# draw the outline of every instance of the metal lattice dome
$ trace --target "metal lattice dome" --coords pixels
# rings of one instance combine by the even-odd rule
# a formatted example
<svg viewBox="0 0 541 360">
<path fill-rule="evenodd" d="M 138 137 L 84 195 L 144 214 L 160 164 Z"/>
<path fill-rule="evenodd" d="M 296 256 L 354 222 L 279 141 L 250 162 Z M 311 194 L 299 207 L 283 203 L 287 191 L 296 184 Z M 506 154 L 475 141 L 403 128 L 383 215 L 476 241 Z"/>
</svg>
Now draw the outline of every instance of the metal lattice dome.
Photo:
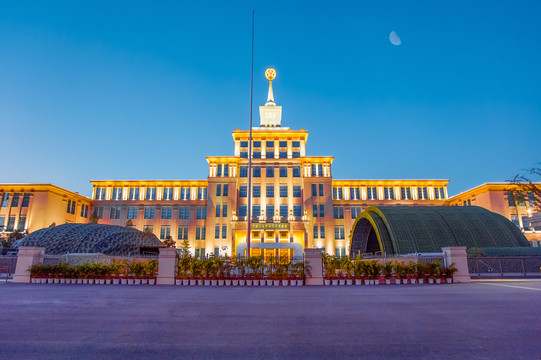
<svg viewBox="0 0 541 360">
<path fill-rule="evenodd" d="M 357 217 L 352 231 L 351 254 L 381 252 L 389 254 L 425 253 L 440 252 L 442 247 L 457 246 L 465 246 L 469 248 L 530 247 L 530 243 L 518 228 L 506 218 L 498 214 L 476 206 L 373 206 L 368 208 Z"/>
<path fill-rule="evenodd" d="M 25 246 L 32 246 L 45 247 L 45 254 L 92 253 L 100 253 L 108 255 L 140 254 L 140 247 L 157 247 L 163 244 L 153 233 L 147 233 L 131 228 L 120 226 L 96 224 L 89 224 L 65 224 L 38 230 L 15 242 L 14 248 Z"/>
</svg>

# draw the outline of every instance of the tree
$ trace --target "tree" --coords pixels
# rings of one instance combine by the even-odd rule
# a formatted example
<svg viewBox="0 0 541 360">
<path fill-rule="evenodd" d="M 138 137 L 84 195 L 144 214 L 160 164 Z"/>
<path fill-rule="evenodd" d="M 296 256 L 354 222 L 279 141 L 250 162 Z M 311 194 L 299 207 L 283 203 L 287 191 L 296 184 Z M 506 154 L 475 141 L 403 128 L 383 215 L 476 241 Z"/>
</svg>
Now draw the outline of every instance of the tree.
<svg viewBox="0 0 541 360">
<path fill-rule="evenodd" d="M 1 246 L 6 249 L 11 249 L 13 246 L 14 242 L 20 239 L 25 237 L 25 234 L 16 229 L 9 235 L 10 236 L 5 237 L 1 240 L 0 245 Z"/>
<path fill-rule="evenodd" d="M 507 191 L 506 195 L 510 206 L 514 206 L 517 214 L 518 219 L 516 220 L 520 221 L 519 206 L 527 204 L 533 212 L 537 212 L 541 211 L 541 183 L 538 178 L 541 177 L 541 167 L 535 167 L 533 168 L 524 170 L 524 171 L 515 175 L 512 179 L 507 181 L 512 187 Z"/>
<path fill-rule="evenodd" d="M 184 239 L 181 244 L 180 247 L 182 256 L 187 256 L 190 254 L 189 251 L 190 245 L 188 240 L 186 239 Z"/>
<path fill-rule="evenodd" d="M 95 210 L 89 218 L 89 220 L 91 223 L 98 224 L 99 219 L 98 215 Z"/>
<path fill-rule="evenodd" d="M 175 247 L 176 242 L 175 242 L 171 236 L 168 236 L 163 242 L 166 247 L 170 248 Z"/>
<path fill-rule="evenodd" d="M 130 228 L 134 226 L 132 221 L 130 220 L 132 219 L 128 219 L 126 223 L 126 227 L 129 227 Z"/>
</svg>

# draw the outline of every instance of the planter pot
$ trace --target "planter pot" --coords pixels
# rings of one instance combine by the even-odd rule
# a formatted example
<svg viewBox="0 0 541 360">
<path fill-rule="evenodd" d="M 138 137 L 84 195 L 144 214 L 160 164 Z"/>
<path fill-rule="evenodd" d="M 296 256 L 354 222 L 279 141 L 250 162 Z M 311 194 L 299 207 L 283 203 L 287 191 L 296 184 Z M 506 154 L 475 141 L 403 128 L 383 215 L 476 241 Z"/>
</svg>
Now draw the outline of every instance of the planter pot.
<svg viewBox="0 0 541 360">
<path fill-rule="evenodd" d="M 385 279 L 385 281 L 386 285 L 390 285 L 391 280 L 389 279 Z"/>
<path fill-rule="evenodd" d="M 136 279 L 138 278 L 134 279 L 134 285 L 141 285 L 141 279 Z"/>
<path fill-rule="evenodd" d="M 355 285 L 359 285 L 358 286 L 362 285 L 362 279 L 355 279 Z"/>
<path fill-rule="evenodd" d="M 225 282 L 224 280 L 218 280 L 218 285 L 220 286 L 224 286 Z"/>
<path fill-rule="evenodd" d="M 66 279 L 64 278 L 60 278 L 60 282 L 61 284 L 65 284 L 66 283 Z"/>
<path fill-rule="evenodd" d="M 60 283 L 60 279 L 58 278 L 54 278 L 53 281 L 54 284 L 56 284 Z"/>
<path fill-rule="evenodd" d="M 419 280 L 419 284 L 424 284 L 424 279 L 420 278 L 422 279 L 417 279 Z"/>
<path fill-rule="evenodd" d="M 350 286 L 353 285 L 353 279 L 347 279 L 346 281 L 346 285 Z"/>
<path fill-rule="evenodd" d="M 330 286 L 331 284 L 331 280 L 330 279 L 326 279 L 325 278 L 324 283 L 326 286 Z"/>
<path fill-rule="evenodd" d="M 154 278 L 150 278 L 152 279 L 148 279 L 148 284 L 151 285 L 155 285 L 156 281 L 156 279 Z"/>
<path fill-rule="evenodd" d="M 380 279 L 381 278 L 377 278 L 373 280 L 372 279 L 372 284 L 376 285 L 380 285 L 381 284 Z"/>
<path fill-rule="evenodd" d="M 127 279 L 127 284 L 130 285 L 134 285 L 134 279 Z"/>
<path fill-rule="evenodd" d="M 46 281 L 47 279 L 46 283 L 54 283 L 54 278 L 47 278 Z"/>
<path fill-rule="evenodd" d="M 238 286 L 239 284 L 239 280 L 235 279 L 236 280 L 232 280 L 232 286 Z"/>
<path fill-rule="evenodd" d="M 202 279 L 198 279 L 200 280 L 197 280 L 198 285 L 200 286 L 204 286 L 204 280 Z"/>
<path fill-rule="evenodd" d="M 417 279 L 413 278 L 411 280 L 410 278 L 411 284 L 416 284 L 417 283 Z"/>
<path fill-rule="evenodd" d="M 304 280 L 302 279 L 297 279 L 297 286 L 304 286 Z"/>
<path fill-rule="evenodd" d="M 103 285 L 104 283 L 105 285 L 106 279 L 99 279 L 99 284 Z M 110 281 L 110 279 L 107 279 L 108 280 Z"/>
<path fill-rule="evenodd" d="M 339 284 L 339 280 L 337 279 L 331 279 L 331 285 L 333 286 L 337 286 Z"/>
<path fill-rule="evenodd" d="M 197 280 L 193 279 L 190 279 L 189 282 L 190 286 L 194 286 L 197 285 Z"/>
<path fill-rule="evenodd" d="M 252 279 L 248 279 L 247 281 L 246 279 L 246 286 L 252 286 L 253 282 L 253 281 Z"/>
<path fill-rule="evenodd" d="M 175 281 L 175 285 L 180 286 L 182 285 L 183 280 L 181 279 L 176 279 Z"/>
<path fill-rule="evenodd" d="M 121 279 L 121 284 L 123 285 L 127 285 L 128 283 L 128 279 L 124 278 Z"/>
<path fill-rule="evenodd" d="M 89 282 L 89 280 L 84 278 L 82 280 L 83 285 L 84 284 L 88 284 Z"/>
<path fill-rule="evenodd" d="M 117 285 L 120 284 L 120 279 L 116 278 L 114 279 L 112 279 L 112 283 L 113 285 Z"/>
<path fill-rule="evenodd" d="M 429 278 L 428 281 L 429 284 L 433 284 L 434 283 L 434 279 L 433 278 Z"/>
<path fill-rule="evenodd" d="M 260 280 L 256 279 L 257 280 L 253 280 L 253 286 L 260 286 Z"/>
<path fill-rule="evenodd" d="M 346 284 L 346 280 L 344 279 L 339 279 L 339 285 L 345 285 Z"/>
<path fill-rule="evenodd" d="M 95 279 L 91 278 L 93 279 L 88 279 L 88 283 L 91 284 L 99 284 L 98 280 L 96 279 Z"/>
<path fill-rule="evenodd" d="M 73 279 L 73 278 L 71 279 L 66 279 L 66 283 L 75 284 L 77 283 L 77 279 Z"/>
<path fill-rule="evenodd" d="M 209 280 L 205 279 L 204 282 L 205 287 L 206 286 L 210 286 L 211 284 L 211 280 Z"/>
<path fill-rule="evenodd" d="M 148 279 L 141 279 L 141 284 L 143 285 L 148 284 Z"/>
<path fill-rule="evenodd" d="M 452 282 L 452 278 L 446 278 L 446 283 L 451 284 Z"/>
<path fill-rule="evenodd" d="M 395 284 L 399 285 L 400 283 L 401 285 L 401 279 L 395 279 Z"/>
<path fill-rule="evenodd" d="M 213 286 L 217 286 L 218 284 L 218 280 L 214 279 L 211 280 L 211 285 Z"/>
<path fill-rule="evenodd" d="M 436 281 L 437 284 L 440 284 L 441 282 L 441 278 L 437 278 Z"/>
<path fill-rule="evenodd" d="M 77 280 L 77 284 L 83 284 L 83 279 L 82 278 L 78 278 Z"/>
<path fill-rule="evenodd" d="M 38 279 L 34 278 L 31 278 L 31 283 L 36 283 L 37 281 L 36 280 Z"/>
<path fill-rule="evenodd" d="M 225 281 L 225 286 L 231 286 L 232 281 L 227 279 Z"/>
<path fill-rule="evenodd" d="M 280 284 L 280 280 L 273 280 L 274 286 L 279 286 Z"/>
<path fill-rule="evenodd" d="M 282 282 L 282 286 L 289 286 L 289 281 L 288 279 L 284 279 L 280 282 Z M 296 285 L 296 282 L 295 283 Z"/>
<path fill-rule="evenodd" d="M 182 285 L 184 286 L 186 286 L 190 285 L 190 280 L 188 279 L 182 279 Z"/>
<path fill-rule="evenodd" d="M 110 279 L 105 279 L 105 284 L 108 285 L 112 284 L 112 279 L 108 278 Z"/>
<path fill-rule="evenodd" d="M 372 285 L 374 284 L 374 280 L 368 279 L 364 281 L 364 284 L 367 285 Z"/>
<path fill-rule="evenodd" d="M 246 280 L 242 279 L 240 279 L 239 282 L 239 286 L 245 286 L 246 282 Z"/>
</svg>

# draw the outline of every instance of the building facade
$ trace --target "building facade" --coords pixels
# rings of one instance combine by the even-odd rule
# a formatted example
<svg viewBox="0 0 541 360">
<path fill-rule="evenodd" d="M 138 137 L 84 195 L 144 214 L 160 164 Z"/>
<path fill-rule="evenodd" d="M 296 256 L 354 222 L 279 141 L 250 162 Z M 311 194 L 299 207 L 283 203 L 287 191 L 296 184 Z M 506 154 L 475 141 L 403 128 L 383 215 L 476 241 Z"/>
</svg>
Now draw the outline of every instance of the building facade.
<svg viewBox="0 0 541 360">
<path fill-rule="evenodd" d="M 443 205 L 448 196 L 447 189 L 448 180 L 337 180 L 332 177 L 333 156 L 311 156 L 307 154 L 308 131 L 283 127 L 281 122 L 282 108 L 274 102 L 272 83 L 275 75 L 270 68 L 266 73 L 269 83 L 267 103 L 259 108 L 260 126 L 252 129 L 251 188 L 248 190 L 249 130 L 233 130 L 233 156 L 207 156 L 209 171 L 207 180 L 170 181 L 92 181 L 94 209 L 100 218 L 100 223 L 123 225 L 129 220 L 137 229 L 151 231 L 163 240 L 170 236 L 179 243 L 186 238 L 195 256 L 244 254 L 246 249 L 248 206 L 248 196 L 251 196 L 251 254 L 268 256 L 297 255 L 305 248 L 321 248 L 329 254 L 343 256 L 348 253 L 351 229 L 356 217 L 365 208 L 372 205 Z"/>
<path fill-rule="evenodd" d="M 5 234 L 16 230 L 29 233 L 54 224 L 75 223 L 83 223 L 88 222 L 92 200 L 77 193 L 72 192 L 51 184 L 0 184 L 0 232 Z"/>
</svg>

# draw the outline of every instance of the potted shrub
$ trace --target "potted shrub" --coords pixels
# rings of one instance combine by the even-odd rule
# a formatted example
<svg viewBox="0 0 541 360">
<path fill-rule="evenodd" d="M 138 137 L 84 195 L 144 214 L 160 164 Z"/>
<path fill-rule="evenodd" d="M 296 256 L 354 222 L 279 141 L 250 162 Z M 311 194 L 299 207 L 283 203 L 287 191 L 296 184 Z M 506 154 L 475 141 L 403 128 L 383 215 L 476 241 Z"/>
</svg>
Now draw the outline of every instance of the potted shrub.
<svg viewBox="0 0 541 360">
<path fill-rule="evenodd" d="M 401 281 L 404 281 L 404 283 L 408 283 L 407 282 L 405 278 L 406 269 L 403 263 L 398 262 L 394 264 L 393 268 L 395 276 L 395 283 L 400 285 Z"/>
<path fill-rule="evenodd" d="M 145 264 L 145 276 L 149 285 L 155 285 L 156 279 L 156 275 L 158 268 L 158 261 L 156 260 L 151 260 Z"/>
<path fill-rule="evenodd" d="M 362 261 L 360 254 L 358 254 L 355 259 L 354 263 L 353 264 L 353 273 L 355 280 L 355 284 L 357 285 L 361 285 L 363 281 L 365 273 L 365 270 L 364 261 Z"/>
<path fill-rule="evenodd" d="M 380 285 L 381 275 L 382 266 L 378 261 L 374 260 L 371 263 L 371 267 L 373 275 L 374 281 L 373 279 L 373 284 L 376 285 Z"/>
<path fill-rule="evenodd" d="M 129 265 L 127 260 L 123 260 L 122 263 L 121 272 L 122 276 L 120 280 L 122 285 L 126 285 L 128 284 L 129 274 Z"/>
<path fill-rule="evenodd" d="M 423 263 L 420 261 L 416 261 L 418 262 L 414 264 L 414 275 L 418 281 L 419 284 L 423 284 L 424 282 L 425 271 Z"/>
<path fill-rule="evenodd" d="M 388 286 L 391 282 L 391 278 L 393 274 L 394 267 L 392 261 L 387 261 L 385 265 L 382 268 L 382 272 L 385 278 L 385 282 Z"/>
<path fill-rule="evenodd" d="M 454 273 L 458 270 L 455 266 L 454 263 L 451 263 L 449 267 L 444 269 L 444 275 L 447 283 L 452 283 Z"/>
<path fill-rule="evenodd" d="M 30 274 L 31 279 L 31 283 L 37 283 L 41 281 L 39 280 L 43 274 L 43 264 L 36 264 L 34 265 L 33 265 L 27 270 Z"/>
</svg>

